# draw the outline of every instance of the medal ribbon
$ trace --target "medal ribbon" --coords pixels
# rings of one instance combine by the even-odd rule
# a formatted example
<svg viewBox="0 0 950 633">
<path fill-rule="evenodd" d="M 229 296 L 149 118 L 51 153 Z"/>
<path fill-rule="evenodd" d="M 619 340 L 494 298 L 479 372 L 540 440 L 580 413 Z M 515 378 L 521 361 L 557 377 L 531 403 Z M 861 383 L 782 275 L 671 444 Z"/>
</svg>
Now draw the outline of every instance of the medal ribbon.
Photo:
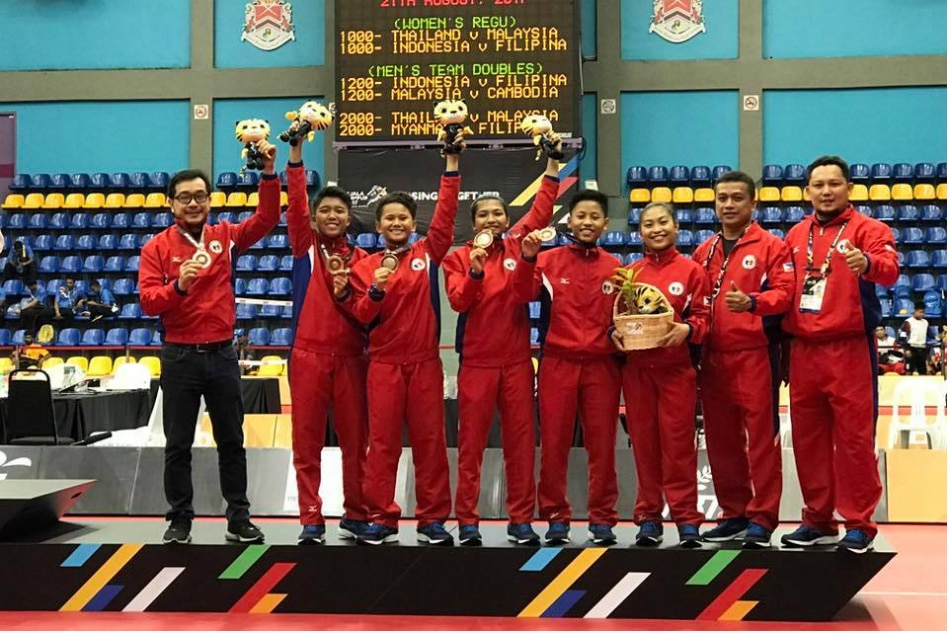
<svg viewBox="0 0 950 633">
<path fill-rule="evenodd" d="M 820 275 L 822 279 L 826 278 L 830 267 L 832 256 L 843 233 L 849 222 L 845 221 L 839 229 L 828 251 L 825 259 L 820 269 Z M 812 272 L 814 263 L 814 255 L 813 251 L 814 245 L 814 225 L 810 225 L 809 231 L 806 256 L 807 256 L 807 271 Z"/>
<path fill-rule="evenodd" d="M 202 227 L 201 236 L 197 242 L 189 233 L 178 227 L 179 232 L 194 246 L 196 247 L 196 252 L 207 252 L 204 244 L 205 226 Z"/>
</svg>

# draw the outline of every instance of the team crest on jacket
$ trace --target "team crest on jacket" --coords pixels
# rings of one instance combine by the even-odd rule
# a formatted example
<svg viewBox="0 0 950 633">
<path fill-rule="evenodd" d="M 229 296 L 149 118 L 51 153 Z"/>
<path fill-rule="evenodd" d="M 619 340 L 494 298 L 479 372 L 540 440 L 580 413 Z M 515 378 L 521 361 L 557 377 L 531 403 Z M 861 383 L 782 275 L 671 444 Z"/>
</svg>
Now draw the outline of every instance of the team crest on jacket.
<svg viewBox="0 0 950 633">
<path fill-rule="evenodd" d="M 654 33 L 672 43 L 682 43 L 701 33 L 706 31 L 705 23 L 702 15 L 703 9 L 702 0 L 654 0 L 652 21 L 649 27 L 649 32 Z"/>
<path fill-rule="evenodd" d="M 510 271 L 514 271 L 516 269 L 517 263 L 513 258 L 506 258 L 503 262 L 504 268 Z"/>
<path fill-rule="evenodd" d="M 678 282 L 674 282 L 669 285 L 668 290 L 671 295 L 676 296 L 681 296 L 684 292 L 684 287 L 682 283 Z"/>
<path fill-rule="evenodd" d="M 411 269 L 415 271 L 421 271 L 425 269 L 425 261 L 420 258 L 414 258 L 411 262 Z"/>
<path fill-rule="evenodd" d="M 219 254 L 222 252 L 223 248 L 221 242 L 217 240 L 212 240 L 209 244 L 209 249 L 212 253 Z"/>
<path fill-rule="evenodd" d="M 292 7 L 289 2 L 282 0 L 255 0 L 245 5 L 245 21 L 240 41 L 247 41 L 259 49 L 266 51 L 271 51 L 290 41 L 295 40 L 294 27 L 291 20 Z"/>
<path fill-rule="evenodd" d="M 840 254 L 845 254 L 850 246 L 850 243 L 846 240 L 842 240 L 837 243 L 836 249 Z"/>
<path fill-rule="evenodd" d="M 742 262 L 743 268 L 747 270 L 751 270 L 755 268 L 756 264 L 756 260 L 755 256 L 750 254 L 745 257 Z"/>
<path fill-rule="evenodd" d="M 612 295 L 615 289 L 614 284 L 610 281 L 604 281 L 602 285 L 602 290 L 603 294 L 608 295 Z"/>
</svg>

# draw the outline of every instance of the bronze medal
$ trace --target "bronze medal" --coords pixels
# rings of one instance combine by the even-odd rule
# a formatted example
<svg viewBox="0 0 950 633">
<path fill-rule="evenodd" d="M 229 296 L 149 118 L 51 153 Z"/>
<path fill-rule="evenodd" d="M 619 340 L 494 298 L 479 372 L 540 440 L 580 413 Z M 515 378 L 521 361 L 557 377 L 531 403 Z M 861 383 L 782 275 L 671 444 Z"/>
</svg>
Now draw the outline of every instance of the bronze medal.
<svg viewBox="0 0 950 633">
<path fill-rule="evenodd" d="M 557 234 L 556 227 L 549 226 L 540 230 L 540 239 L 545 242 L 553 240 L 556 238 Z"/>
<path fill-rule="evenodd" d="M 200 247 L 194 254 L 191 259 L 198 264 L 201 268 L 206 269 L 211 265 L 212 259 L 210 255 L 207 251 Z"/>
<path fill-rule="evenodd" d="M 344 269 L 346 264 L 345 260 L 341 257 L 337 255 L 332 255 L 327 258 L 326 263 L 327 268 L 330 273 L 335 273 L 340 271 Z"/>
<path fill-rule="evenodd" d="M 380 261 L 380 266 L 389 270 L 392 272 L 396 271 L 399 265 L 399 261 L 398 257 L 394 254 L 390 253 L 383 256 Z"/>
<path fill-rule="evenodd" d="M 476 234 L 473 239 L 473 245 L 482 249 L 487 249 L 492 246 L 494 239 L 494 233 L 489 229 L 485 229 Z"/>
</svg>

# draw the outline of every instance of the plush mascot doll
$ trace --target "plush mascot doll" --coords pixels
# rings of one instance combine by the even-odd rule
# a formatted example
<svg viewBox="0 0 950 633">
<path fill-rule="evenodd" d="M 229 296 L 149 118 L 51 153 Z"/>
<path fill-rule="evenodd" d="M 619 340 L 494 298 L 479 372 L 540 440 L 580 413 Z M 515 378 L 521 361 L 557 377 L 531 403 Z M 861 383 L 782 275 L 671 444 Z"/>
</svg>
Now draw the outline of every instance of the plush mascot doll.
<svg viewBox="0 0 950 633">
<path fill-rule="evenodd" d="M 247 161 L 241 171 L 242 178 L 248 169 L 261 170 L 264 166 L 264 156 L 257 150 L 256 143 L 261 140 L 269 139 L 270 129 L 269 124 L 266 120 L 258 119 L 246 119 L 236 122 L 235 135 L 237 140 L 245 145 L 240 156 Z"/>
<path fill-rule="evenodd" d="M 333 104 L 327 107 L 320 103 L 313 101 L 308 101 L 303 104 L 297 112 L 286 112 L 285 118 L 290 121 L 295 122 L 296 126 L 292 124 L 289 129 L 279 135 L 279 139 L 295 147 L 304 138 L 312 142 L 314 137 L 314 132 L 328 129 L 334 120 Z"/>
<path fill-rule="evenodd" d="M 563 152 L 557 150 L 557 145 L 561 140 L 560 136 L 555 132 L 549 119 L 543 115 L 537 114 L 525 116 L 520 125 L 522 131 L 531 136 L 534 144 L 538 149 L 536 160 L 540 158 L 543 150 L 550 158 L 557 160 L 562 160 L 565 156 Z"/>
<path fill-rule="evenodd" d="M 435 104 L 434 112 L 439 130 L 437 139 L 444 144 L 441 150 L 441 155 L 459 153 L 460 149 L 455 144 L 458 134 L 467 135 L 473 134 L 472 130 L 465 124 L 468 114 L 468 108 L 463 100 L 445 100 Z"/>
</svg>

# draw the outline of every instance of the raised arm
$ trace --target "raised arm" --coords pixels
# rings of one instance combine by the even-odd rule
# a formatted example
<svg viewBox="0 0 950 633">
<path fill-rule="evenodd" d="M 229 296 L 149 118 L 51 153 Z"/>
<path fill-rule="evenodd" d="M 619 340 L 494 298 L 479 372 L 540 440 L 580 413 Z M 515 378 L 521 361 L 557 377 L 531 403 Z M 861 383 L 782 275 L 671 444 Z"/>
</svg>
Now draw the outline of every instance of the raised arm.
<svg viewBox="0 0 950 633">
<path fill-rule="evenodd" d="M 559 164 L 557 160 L 548 157 L 546 172 L 542 175 L 540 188 L 528 213 L 519 220 L 509 231 L 513 235 L 526 234 L 545 227 L 550 224 L 553 214 L 554 204 L 557 198 L 560 184 L 559 173 Z"/>
<path fill-rule="evenodd" d="M 454 240 L 454 228 L 458 207 L 458 200 L 460 184 L 460 179 L 458 171 L 458 154 L 446 154 L 446 169 L 442 177 L 435 212 L 425 240 L 426 250 L 434 262 L 440 264 L 445 257 Z"/>
<path fill-rule="evenodd" d="M 290 161 L 286 168 L 288 195 L 287 224 L 288 235 L 293 255 L 295 258 L 303 256 L 313 244 L 313 231 L 310 221 L 309 201 L 306 185 L 306 177 L 303 163 Z M 299 145 L 294 149 L 299 151 Z"/>
<path fill-rule="evenodd" d="M 274 162 L 276 155 L 276 147 L 262 139 L 259 143 L 259 149 L 265 158 L 265 164 L 259 186 L 259 204 L 251 217 L 233 227 L 233 235 L 236 246 L 239 253 L 246 250 L 263 237 L 276 226 L 280 218 L 280 182 L 274 169 Z"/>
</svg>

